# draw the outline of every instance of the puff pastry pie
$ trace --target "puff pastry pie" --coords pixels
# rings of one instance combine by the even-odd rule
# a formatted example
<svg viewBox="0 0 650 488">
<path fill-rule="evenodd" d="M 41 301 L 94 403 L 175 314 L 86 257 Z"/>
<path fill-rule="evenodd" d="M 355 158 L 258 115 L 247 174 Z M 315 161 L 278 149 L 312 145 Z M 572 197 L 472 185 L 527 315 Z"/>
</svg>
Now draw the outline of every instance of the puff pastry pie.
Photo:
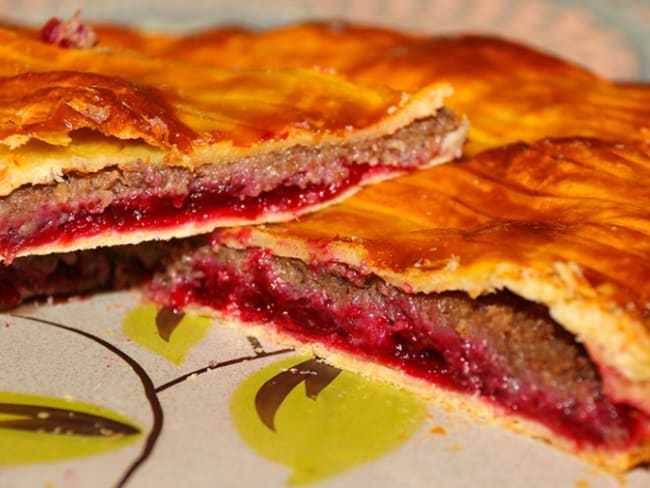
<svg viewBox="0 0 650 488">
<path fill-rule="evenodd" d="M 169 306 L 192 308 L 287 343 L 312 350 L 338 365 L 405 386 L 437 400 L 467 406 L 513 428 L 537 436 L 616 472 L 650 459 L 650 337 L 647 238 L 650 228 L 645 180 L 650 174 L 648 140 L 650 89 L 644 84 L 610 82 L 571 64 L 509 41 L 479 36 L 426 38 L 374 28 L 337 23 L 296 25 L 259 33 L 231 28 L 211 30 L 188 37 L 155 36 L 134 38 L 114 30 L 111 44 L 201 65 L 268 68 L 322 66 L 340 71 L 358 82 L 383 82 L 399 89 L 415 89 L 435 79 L 447 80 L 456 87 L 448 106 L 467 114 L 473 126 L 465 153 L 476 156 L 457 165 L 432 169 L 371 188 L 336 207 L 326 209 L 296 223 L 221 231 L 214 235 L 210 244 L 190 248 L 151 285 L 150 297 Z"/>
<path fill-rule="evenodd" d="M 431 84 L 412 92 L 355 83 L 335 75 L 314 70 L 230 70 L 193 66 L 104 48 L 66 49 L 11 30 L 0 30 L 0 260 L 8 262 L 18 256 L 50 253 L 192 235 L 211 230 L 217 226 L 285 220 L 349 196 L 361 186 L 459 156 L 467 126 L 441 104 L 450 91 L 449 85 Z"/>
<path fill-rule="evenodd" d="M 650 245 L 649 193 L 644 183 L 650 176 L 650 149 L 648 142 L 650 88 L 640 84 L 609 82 L 570 64 L 507 41 L 483 37 L 425 38 L 378 29 L 340 24 L 305 24 L 257 33 L 235 28 L 213 30 L 187 37 L 142 34 L 110 26 L 97 26 L 100 44 L 138 64 L 149 56 L 213 73 L 214 68 L 321 68 L 337 70 L 359 83 L 387 83 L 397 90 L 420 90 L 440 78 L 456 85 L 449 101 L 450 108 L 469 115 L 473 129 L 463 162 L 423 170 L 366 189 L 349 199 L 290 223 L 235 227 L 181 242 L 166 271 L 153 278 L 145 293 L 155 302 L 219 317 L 233 326 L 314 352 L 335 364 L 406 387 L 434 401 L 465 407 L 509 427 L 543 439 L 610 470 L 621 471 L 650 460 Z"/>
</svg>

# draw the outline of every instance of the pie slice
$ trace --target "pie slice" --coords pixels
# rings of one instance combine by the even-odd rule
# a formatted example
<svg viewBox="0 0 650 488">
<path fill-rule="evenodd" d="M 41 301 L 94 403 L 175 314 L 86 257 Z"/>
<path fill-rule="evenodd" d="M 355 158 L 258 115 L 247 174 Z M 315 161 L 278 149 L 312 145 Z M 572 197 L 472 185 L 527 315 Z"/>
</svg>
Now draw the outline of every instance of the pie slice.
<svg viewBox="0 0 650 488">
<path fill-rule="evenodd" d="M 377 85 L 361 85 L 329 73 L 312 70 L 228 70 L 195 66 L 102 48 L 68 49 L 36 40 L 20 32 L 0 28 L 0 260 L 10 262 L 17 256 L 52 253 L 192 235 L 228 225 L 288 220 L 346 197 L 363 185 L 450 160 L 460 154 L 468 124 L 443 107 L 443 98 L 451 93 L 447 84 L 431 84 L 409 93 Z"/>
<path fill-rule="evenodd" d="M 437 402 L 468 410 L 549 442 L 615 472 L 650 460 L 650 199 L 646 182 L 650 179 L 650 145 L 642 143 L 614 143 L 588 138 L 570 138 L 504 146 L 452 165 L 443 165 L 369 188 L 348 200 L 292 223 L 219 230 L 206 242 L 178 254 L 166 273 L 157 275 L 147 291 L 149 298 L 163 305 L 218 317 L 253 334 L 269 337 L 278 342 L 311 350 L 333 364 L 402 386 Z"/>
</svg>

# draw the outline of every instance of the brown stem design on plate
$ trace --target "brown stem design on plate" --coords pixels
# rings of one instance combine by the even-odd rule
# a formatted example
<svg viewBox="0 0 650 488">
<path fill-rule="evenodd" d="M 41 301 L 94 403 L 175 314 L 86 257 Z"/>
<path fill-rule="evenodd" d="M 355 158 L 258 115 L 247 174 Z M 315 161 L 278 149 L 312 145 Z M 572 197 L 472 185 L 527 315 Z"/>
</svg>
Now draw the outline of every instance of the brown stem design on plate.
<svg viewBox="0 0 650 488">
<path fill-rule="evenodd" d="M 140 380 L 153 414 L 153 424 L 146 438 L 144 447 L 140 455 L 130 466 L 116 485 L 117 488 L 124 487 L 134 474 L 147 460 L 152 452 L 161 432 L 164 421 L 163 411 L 158 394 L 186 380 L 191 376 L 205 373 L 231 365 L 272 356 L 285 354 L 294 351 L 290 348 L 287 348 L 266 352 L 258 341 L 249 339 L 251 345 L 255 351 L 254 355 L 240 357 L 212 364 L 198 370 L 183 375 L 156 388 L 145 370 L 132 358 L 112 344 L 88 332 L 48 320 L 16 314 L 12 316 L 37 322 L 80 335 L 99 344 L 126 362 L 138 376 Z M 316 380 L 312 377 L 310 383 L 317 386 L 307 386 L 311 398 L 315 398 L 318 394 L 338 374 L 338 370 L 329 380 Z M 319 370 L 326 365 L 319 363 L 312 371 Z M 40 412 L 44 411 L 42 407 L 37 407 Z M 315 360 L 311 360 L 301 364 L 309 363 Z"/>
<path fill-rule="evenodd" d="M 317 358 L 312 358 L 282 372 L 265 382 L 256 394 L 255 401 L 256 410 L 261 421 L 271 430 L 275 432 L 274 420 L 277 411 L 285 399 L 294 388 L 304 381 L 307 397 L 315 400 L 320 392 L 325 388 L 337 377 L 341 370 L 325 363 Z"/>
<path fill-rule="evenodd" d="M 164 421 L 164 416 L 161 404 L 156 392 L 152 381 L 142 366 L 124 352 L 114 345 L 103 339 L 88 332 L 66 325 L 40 318 L 15 314 L 13 316 L 50 326 L 82 336 L 100 345 L 124 361 L 133 371 L 139 378 L 152 412 L 153 420 L 153 424 L 146 438 L 143 450 L 126 471 L 116 485 L 117 488 L 125 486 L 132 476 L 149 457 L 152 452 L 161 432 Z"/>
<path fill-rule="evenodd" d="M 253 355 L 240 357 L 220 362 L 211 363 L 207 366 L 184 374 L 159 386 L 155 390 L 157 394 L 187 380 L 188 378 L 193 377 L 228 366 L 258 359 L 260 359 L 272 356 L 285 354 L 294 351 L 290 347 L 269 352 L 262 351 Z"/>
<path fill-rule="evenodd" d="M 140 433 L 140 430 L 133 426 L 118 421 L 87 413 L 66 409 L 26 404 L 0 403 L 0 415 L 5 414 L 15 417 L 0 421 L 0 428 L 40 432 L 55 434 L 108 437 L 124 435 L 134 435 Z"/>
</svg>

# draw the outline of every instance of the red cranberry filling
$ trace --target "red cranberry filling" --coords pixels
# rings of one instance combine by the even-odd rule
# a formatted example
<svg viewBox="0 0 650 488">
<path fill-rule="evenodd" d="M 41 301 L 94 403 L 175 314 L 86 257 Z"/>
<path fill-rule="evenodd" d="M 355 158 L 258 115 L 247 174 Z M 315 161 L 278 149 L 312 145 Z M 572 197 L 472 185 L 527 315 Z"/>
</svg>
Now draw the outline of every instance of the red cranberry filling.
<svg viewBox="0 0 650 488">
<path fill-rule="evenodd" d="M 385 364 L 449 389 L 480 396 L 507 411 L 541 422 L 553 431 L 579 445 L 617 450 L 636 443 L 648 435 L 648 416 L 627 405 L 614 403 L 602 393 L 600 376 L 582 347 L 552 320 L 543 308 L 505 292 L 474 301 L 462 293 L 409 294 L 391 287 L 376 277 L 355 276 L 355 272 L 338 264 L 314 270 L 297 260 L 277 258 L 258 250 L 237 252 L 223 247 L 216 254 L 204 247 L 191 258 L 180 261 L 166 277 L 158 277 L 152 283 L 150 293 L 154 300 L 179 309 L 189 304 L 211 307 L 227 315 L 235 313 L 244 322 L 267 323 L 303 341 L 313 341 Z M 541 347 L 531 349 L 531 341 L 542 341 Z M 556 356 L 556 364 L 548 364 Z M 516 321 L 525 322 L 521 328 Z"/>
<path fill-rule="evenodd" d="M 143 189 L 128 196 L 115 200 L 98 213 L 90 203 L 72 208 L 66 205 L 54 206 L 42 210 L 36 215 L 29 215 L 30 221 L 25 223 L 6 222 L 0 228 L 0 253 L 7 256 L 14 256 L 22 250 L 52 243 L 64 243 L 110 231 L 125 232 L 143 229 L 160 229 L 171 228 L 193 222 L 199 223 L 222 218 L 236 218 L 252 220 L 266 214 L 300 211 L 305 208 L 334 198 L 363 181 L 367 177 L 397 170 L 391 168 L 361 164 L 350 164 L 346 177 L 324 184 L 312 184 L 305 187 L 295 186 L 282 186 L 255 196 L 240 197 L 236 189 L 214 186 L 195 187 L 188 195 L 152 195 L 152 189 Z"/>
</svg>

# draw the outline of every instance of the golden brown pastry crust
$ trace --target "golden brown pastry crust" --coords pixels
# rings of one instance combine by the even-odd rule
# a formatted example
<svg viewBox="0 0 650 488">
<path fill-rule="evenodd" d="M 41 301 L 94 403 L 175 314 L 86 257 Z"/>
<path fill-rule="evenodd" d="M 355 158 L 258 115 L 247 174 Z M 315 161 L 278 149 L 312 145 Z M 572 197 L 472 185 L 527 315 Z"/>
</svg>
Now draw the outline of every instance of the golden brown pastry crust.
<svg viewBox="0 0 650 488">
<path fill-rule="evenodd" d="M 608 82 L 580 67 L 519 44 L 494 37 L 471 35 L 424 37 L 373 27 L 334 22 L 298 24 L 264 31 L 252 31 L 230 27 L 213 29 L 187 36 L 139 34 L 126 30 L 97 28 L 104 45 L 150 53 L 160 57 L 210 66 L 249 68 L 317 67 L 334 70 L 360 82 L 388 84 L 394 88 L 413 90 L 433 81 L 445 80 L 454 86 L 454 94 L 446 103 L 455 111 L 467 115 L 472 123 L 471 138 L 465 152 L 471 154 L 506 143 L 522 141 L 532 142 L 545 137 L 585 136 L 619 140 L 647 141 L 650 136 L 650 91 L 641 84 Z"/>
</svg>

